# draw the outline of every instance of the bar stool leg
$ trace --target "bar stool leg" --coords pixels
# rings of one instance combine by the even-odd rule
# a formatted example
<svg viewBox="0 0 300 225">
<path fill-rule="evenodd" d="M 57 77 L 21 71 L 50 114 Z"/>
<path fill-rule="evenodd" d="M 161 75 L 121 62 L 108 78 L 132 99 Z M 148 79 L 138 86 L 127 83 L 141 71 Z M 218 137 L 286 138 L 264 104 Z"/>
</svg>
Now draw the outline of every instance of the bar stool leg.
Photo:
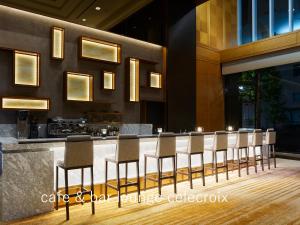
<svg viewBox="0 0 300 225">
<path fill-rule="evenodd" d="M 245 148 L 246 162 L 246 167 L 247 175 L 249 175 L 249 149 L 247 148 Z"/>
<path fill-rule="evenodd" d="M 177 191 L 177 179 L 176 166 L 175 157 L 172 157 L 173 167 L 173 172 L 174 180 L 173 178 L 174 182 L 174 192 L 176 195 Z"/>
<path fill-rule="evenodd" d="M 94 179 L 93 170 L 93 166 L 90 168 L 91 172 L 90 170 L 91 176 L 91 194 L 92 210 L 92 214 L 95 214 L 95 206 L 94 191 Z"/>
<path fill-rule="evenodd" d="M 270 145 L 267 145 L 267 152 L 268 158 L 267 156 L 268 162 L 268 168 L 270 171 Z"/>
<path fill-rule="evenodd" d="M 175 159 L 175 164 L 176 172 L 177 174 L 178 166 L 178 154 L 176 152 Z"/>
<path fill-rule="evenodd" d="M 214 168 L 215 166 L 215 174 L 217 184 L 218 182 L 218 166 L 217 155 L 217 151 L 214 152 L 215 157 L 215 161 L 214 166 L 215 164 Z"/>
<path fill-rule="evenodd" d="M 240 148 L 238 148 L 237 151 L 238 165 L 238 176 L 241 177 L 241 172 L 240 159 Z"/>
<path fill-rule="evenodd" d="M 264 171 L 264 159 L 263 146 L 260 146 L 261 159 L 261 163 L 262 171 Z"/>
<path fill-rule="evenodd" d="M 188 154 L 188 173 L 190 184 L 190 188 L 193 189 L 192 177 L 192 173 L 191 158 L 191 154 Z"/>
<path fill-rule="evenodd" d="M 105 200 L 107 200 L 108 196 L 107 195 L 107 191 L 108 187 L 107 187 L 108 173 L 108 161 L 105 161 Z"/>
<path fill-rule="evenodd" d="M 158 188 L 159 196 L 161 196 L 161 174 L 160 167 L 161 169 L 160 162 L 160 158 L 157 159 L 157 163 L 158 177 Z"/>
<path fill-rule="evenodd" d="M 127 186 L 128 180 L 128 164 L 126 161 L 125 166 L 125 183 Z M 128 193 L 128 188 L 126 185 L 125 190 L 126 196 Z"/>
<path fill-rule="evenodd" d="M 120 209 L 121 205 L 121 194 L 120 181 L 119 166 L 121 164 L 117 163 L 116 164 L 116 168 L 117 182 L 118 198 L 118 206 Z"/>
<path fill-rule="evenodd" d="M 55 204 L 55 209 L 58 210 L 58 199 L 59 201 L 58 194 L 58 180 L 59 182 L 58 175 L 58 169 L 59 169 L 57 165 L 56 167 L 56 187 L 55 191 L 56 193 L 55 198 L 56 206 Z"/>
<path fill-rule="evenodd" d="M 202 166 L 201 164 L 202 168 L 202 176 L 203 186 L 205 186 L 205 169 L 204 158 L 203 153 L 199 154 L 201 155 L 201 160 Z"/>
<path fill-rule="evenodd" d="M 84 168 L 81 168 L 81 193 L 83 193 L 84 189 L 83 191 L 84 183 Z M 83 206 L 84 202 L 84 195 L 82 195 L 81 205 L 82 204 Z"/>
<path fill-rule="evenodd" d="M 147 158 L 145 155 L 144 160 L 144 191 L 146 191 L 146 187 L 147 173 Z"/>
<path fill-rule="evenodd" d="M 255 173 L 257 173 L 257 163 L 256 158 L 257 160 L 256 151 L 256 146 L 253 146 L 253 156 L 254 154 L 253 158 L 254 156 L 254 161 Z"/>
<path fill-rule="evenodd" d="M 136 162 L 137 177 L 137 184 L 138 198 L 138 203 L 141 203 L 140 192 L 140 182 L 139 167 L 139 161 Z"/>
<path fill-rule="evenodd" d="M 65 176 L 65 197 L 67 198 L 64 198 L 65 202 L 66 212 L 66 220 L 69 220 L 69 198 L 68 183 L 68 170 L 66 169 L 64 170 Z"/>
<path fill-rule="evenodd" d="M 229 180 L 228 167 L 228 162 L 227 151 L 224 151 L 224 163 L 226 167 L 226 179 Z"/>
<path fill-rule="evenodd" d="M 274 163 L 274 168 L 276 168 L 277 167 L 276 162 L 276 158 L 275 149 L 275 145 L 272 145 L 272 151 Z"/>
</svg>

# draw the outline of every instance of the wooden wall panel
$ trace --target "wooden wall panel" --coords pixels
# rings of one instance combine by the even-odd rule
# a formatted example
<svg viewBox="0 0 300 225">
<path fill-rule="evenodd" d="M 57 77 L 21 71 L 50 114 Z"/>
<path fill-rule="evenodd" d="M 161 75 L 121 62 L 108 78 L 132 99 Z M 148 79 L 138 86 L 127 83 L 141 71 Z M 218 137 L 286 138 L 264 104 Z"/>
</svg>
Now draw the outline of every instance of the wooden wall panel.
<svg viewBox="0 0 300 225">
<path fill-rule="evenodd" d="M 220 130 L 224 129 L 225 124 L 224 119 L 224 105 L 223 84 L 221 74 L 220 60 L 219 53 L 212 49 L 205 47 L 197 46 L 196 75 L 196 125 L 204 127 L 205 131 L 213 131 Z"/>
<path fill-rule="evenodd" d="M 221 50 L 232 47 L 236 46 L 237 38 L 237 23 L 236 21 L 237 17 L 236 0 L 210 0 L 196 7 L 197 13 L 196 19 L 197 21 L 197 42 L 215 49 Z"/>
<path fill-rule="evenodd" d="M 220 50 L 221 57 L 221 61 L 222 63 L 229 62 L 250 57 L 258 56 L 264 54 L 272 53 L 274 52 L 292 48 L 299 47 L 300 45 L 300 31 L 296 31 L 294 32 L 277 36 L 265 39 L 255 42 L 244 45 L 234 48 L 228 49 L 221 51 Z"/>
</svg>

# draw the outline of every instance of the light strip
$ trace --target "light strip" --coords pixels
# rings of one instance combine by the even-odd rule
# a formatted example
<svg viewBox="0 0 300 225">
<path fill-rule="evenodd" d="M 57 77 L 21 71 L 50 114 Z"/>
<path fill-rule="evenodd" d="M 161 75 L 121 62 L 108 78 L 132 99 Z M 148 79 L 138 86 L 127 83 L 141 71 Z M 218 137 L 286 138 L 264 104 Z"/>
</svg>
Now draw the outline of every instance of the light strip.
<svg viewBox="0 0 300 225">
<path fill-rule="evenodd" d="M 91 31 L 95 33 L 95 35 L 99 34 L 109 36 L 108 38 L 115 39 L 123 39 L 124 41 L 133 42 L 139 45 L 143 45 L 144 47 L 157 48 L 162 48 L 162 46 L 155 44 L 128 37 L 119 35 L 114 33 L 93 28 L 82 25 L 53 18 L 45 16 L 14 8 L 2 5 L 0 5 L 0 10 L 1 10 L 10 14 L 20 15 L 22 17 L 29 16 L 34 21 L 38 19 L 43 20 L 47 24 L 51 23 L 52 24 L 61 24 L 62 27 L 71 26 L 75 28 L 76 29 L 80 29 L 84 30 L 83 33 L 90 32 L 92 32 Z"/>
<path fill-rule="evenodd" d="M 39 99 L 21 98 L 8 97 L 4 97 L 3 96 L 1 105 L 2 109 L 18 109 L 37 110 L 49 110 L 49 99 Z"/>
<path fill-rule="evenodd" d="M 130 91 L 129 95 L 129 101 L 132 102 L 139 102 L 139 60 L 137 59 L 130 58 L 130 64 L 129 81 L 130 81 L 129 84 Z"/>
<path fill-rule="evenodd" d="M 64 57 L 64 29 L 62 28 L 57 27 L 53 27 L 52 30 L 52 57 L 55 59 L 63 59 Z"/>
</svg>

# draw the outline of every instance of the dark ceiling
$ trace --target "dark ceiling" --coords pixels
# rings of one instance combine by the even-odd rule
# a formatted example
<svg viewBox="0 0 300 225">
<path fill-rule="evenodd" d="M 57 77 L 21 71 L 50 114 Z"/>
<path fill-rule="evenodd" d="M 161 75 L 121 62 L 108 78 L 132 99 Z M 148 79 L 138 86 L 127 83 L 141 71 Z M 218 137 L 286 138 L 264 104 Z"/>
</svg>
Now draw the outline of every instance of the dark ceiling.
<svg viewBox="0 0 300 225">
<path fill-rule="evenodd" d="M 153 0 L 0 0 L 0 4 L 19 9 L 67 21 L 104 30 L 108 30 L 128 17 L 151 2 Z M 101 7 L 100 11 L 96 10 L 96 7 Z"/>
</svg>

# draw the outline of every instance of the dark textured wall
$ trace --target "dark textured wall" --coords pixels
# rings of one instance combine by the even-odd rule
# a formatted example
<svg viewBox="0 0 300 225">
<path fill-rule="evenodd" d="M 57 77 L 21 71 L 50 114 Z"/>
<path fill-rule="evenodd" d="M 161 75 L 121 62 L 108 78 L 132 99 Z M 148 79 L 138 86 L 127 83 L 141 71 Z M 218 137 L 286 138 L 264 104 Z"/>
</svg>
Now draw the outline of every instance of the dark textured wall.
<svg viewBox="0 0 300 225">
<path fill-rule="evenodd" d="M 150 71 L 162 72 L 162 47 L 155 45 L 110 33 L 81 26 L 9 8 L 0 5 L 0 48 L 16 49 L 41 53 L 41 87 L 37 88 L 27 87 L 16 87 L 12 85 L 12 66 L 13 62 L 12 51 L 0 49 L 0 96 L 19 96 L 50 97 L 52 109 L 48 112 L 38 113 L 43 120 L 49 117 L 60 116 L 72 118 L 81 116 L 85 112 L 91 111 L 114 110 L 119 111 L 123 113 L 123 121 L 133 123 L 140 121 L 140 104 L 127 103 L 125 100 L 125 59 L 128 57 L 136 57 L 159 63 L 155 65 L 141 63 L 141 86 L 146 86 L 146 74 Z M 96 102 L 110 102 L 114 103 L 108 109 L 101 104 L 95 103 L 72 103 L 63 101 L 63 71 L 70 71 L 86 73 L 94 75 L 94 80 L 95 84 L 94 97 Z M 81 36 L 86 36 L 117 43 L 122 44 L 122 63 L 118 65 L 109 64 L 93 61 L 78 59 L 78 38 Z M 57 26 L 65 28 L 65 57 L 64 61 L 58 61 L 50 59 L 50 30 L 52 26 Z M 116 72 L 116 92 L 108 93 L 100 90 L 100 74 L 103 69 Z M 141 89 L 141 96 L 142 100 L 163 101 L 163 94 L 161 91 L 153 92 L 153 90 Z M 16 113 L 12 111 L 0 111 L 0 123 L 15 123 L 16 119 L 15 117 Z"/>
<path fill-rule="evenodd" d="M 195 104 L 196 84 L 195 86 L 196 76 L 196 17 L 195 4 L 194 0 L 176 1 L 172 1 L 168 1 L 168 15 L 167 44 L 168 49 L 167 88 L 168 121 L 168 129 L 172 131 L 193 130 L 195 127 L 195 114 L 196 108 Z"/>
</svg>

